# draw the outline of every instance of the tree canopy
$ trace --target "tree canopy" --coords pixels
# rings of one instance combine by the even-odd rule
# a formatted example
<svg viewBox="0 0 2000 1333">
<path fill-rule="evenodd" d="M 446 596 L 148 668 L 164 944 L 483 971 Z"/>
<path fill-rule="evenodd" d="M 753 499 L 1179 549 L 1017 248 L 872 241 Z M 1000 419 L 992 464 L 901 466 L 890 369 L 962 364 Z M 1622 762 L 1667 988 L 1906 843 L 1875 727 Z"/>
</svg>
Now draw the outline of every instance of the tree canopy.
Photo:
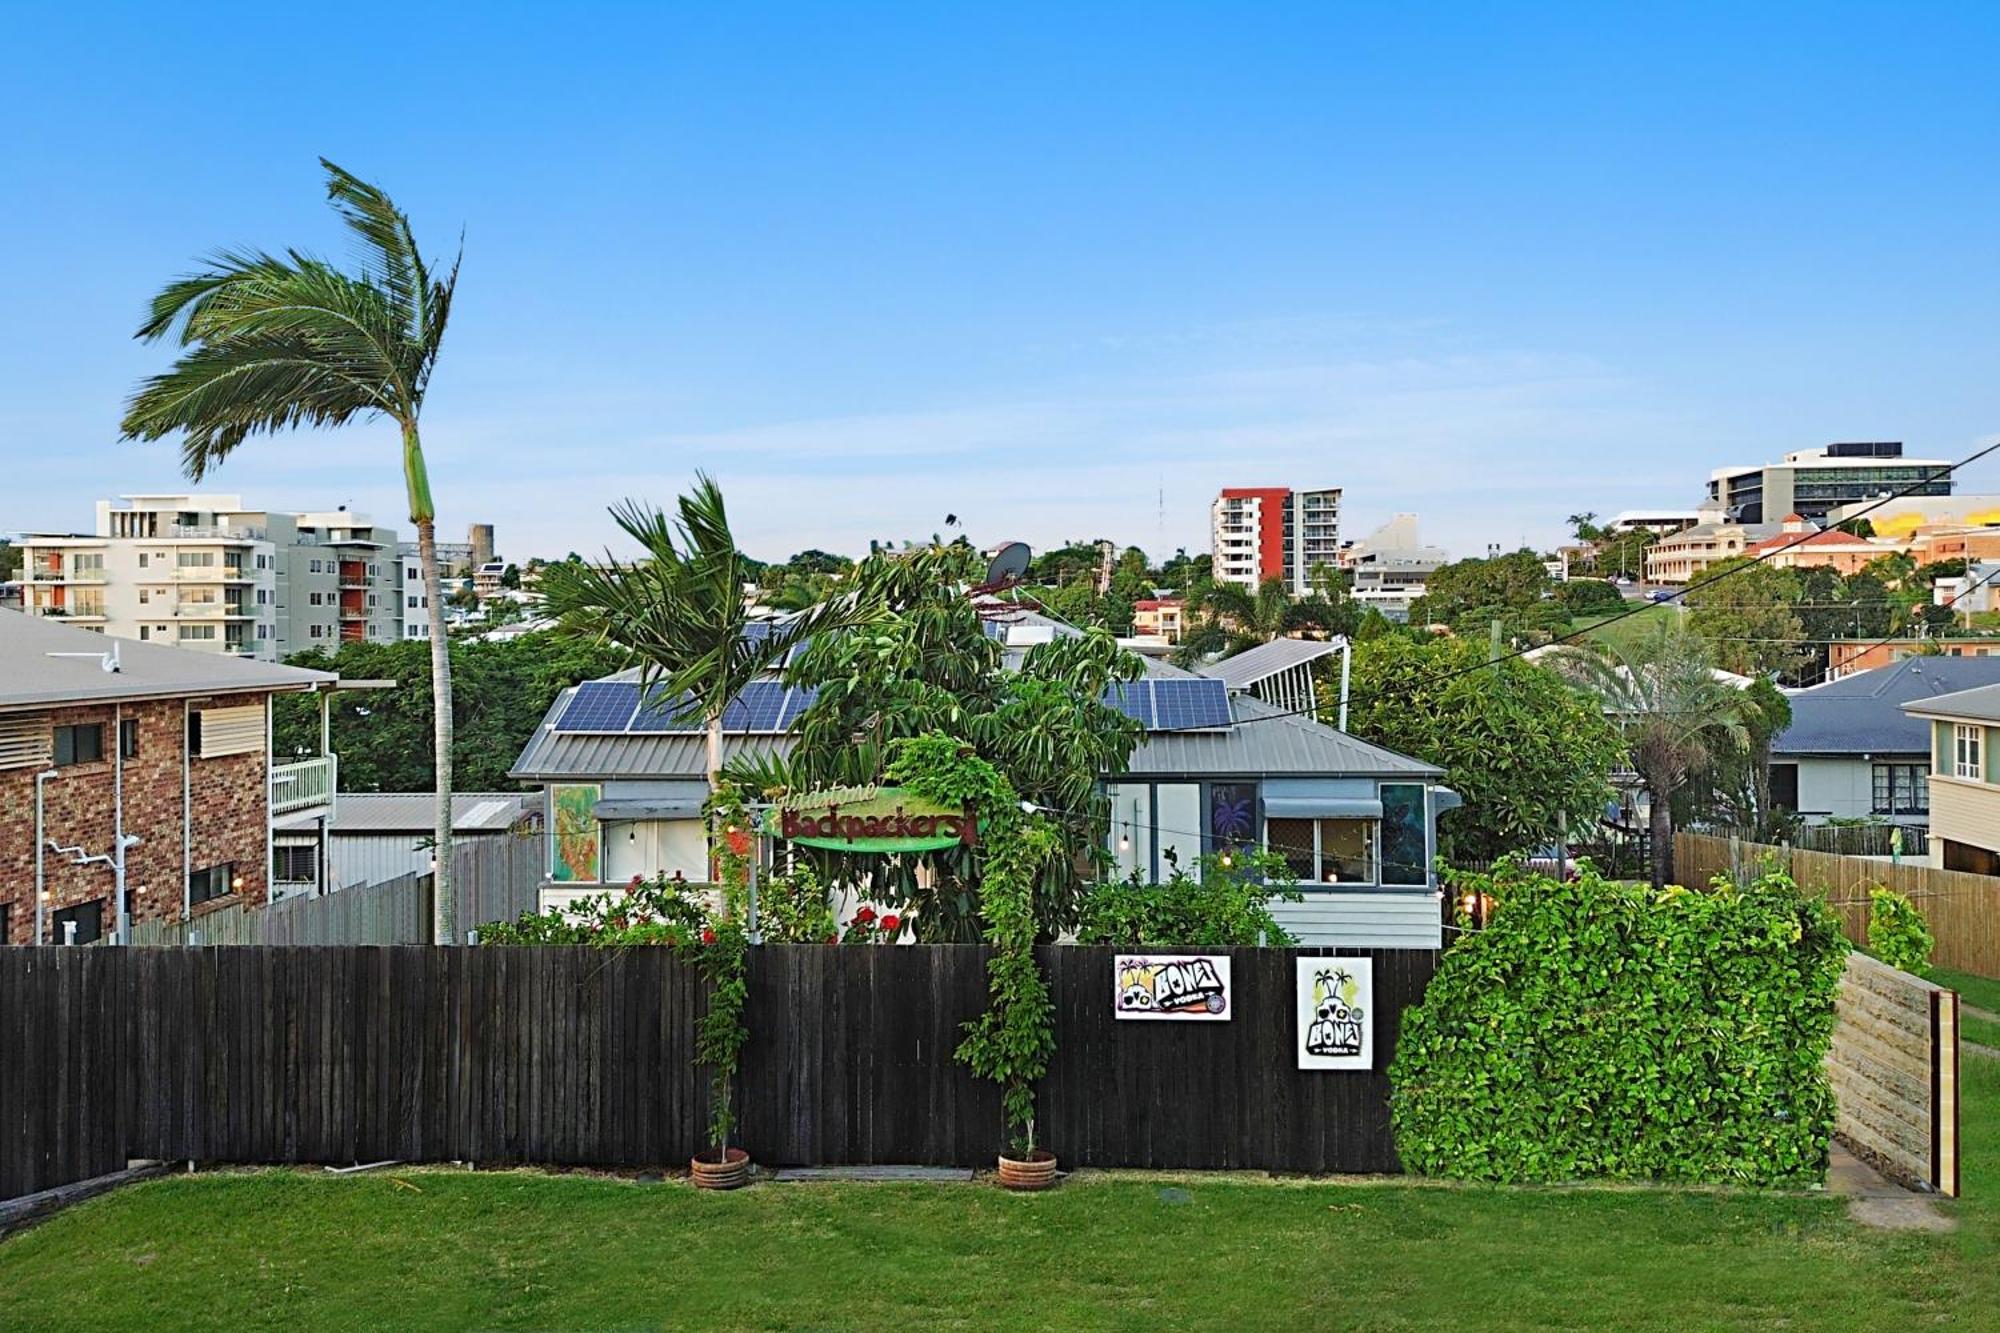
<svg viewBox="0 0 2000 1333">
<path fill-rule="evenodd" d="M 1613 794 L 1608 777 L 1623 752 L 1617 733 L 1596 703 L 1546 669 L 1518 658 L 1485 665 L 1484 647 L 1461 640 L 1390 635 L 1358 645 L 1354 656 L 1349 730 L 1353 735 L 1443 767 L 1447 783 L 1465 798 L 1465 806 L 1439 819 L 1440 853 L 1453 860 L 1489 860 L 1509 852 L 1532 851 L 1553 841 L 1566 826 L 1571 838 L 1581 840 L 1596 826 Z M 1337 690 L 1322 684 L 1323 710 L 1337 709 Z"/>
</svg>

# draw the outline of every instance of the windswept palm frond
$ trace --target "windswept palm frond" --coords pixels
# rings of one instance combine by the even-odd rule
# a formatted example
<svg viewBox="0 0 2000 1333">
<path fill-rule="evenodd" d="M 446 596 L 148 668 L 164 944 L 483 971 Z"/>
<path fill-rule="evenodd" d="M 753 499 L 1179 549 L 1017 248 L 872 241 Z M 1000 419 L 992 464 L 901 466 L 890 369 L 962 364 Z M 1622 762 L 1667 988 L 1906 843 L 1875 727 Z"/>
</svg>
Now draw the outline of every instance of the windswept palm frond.
<svg viewBox="0 0 2000 1333">
<path fill-rule="evenodd" d="M 451 693 L 443 595 L 435 559 L 435 512 L 419 431 L 421 408 L 439 352 L 458 271 L 457 257 L 443 281 L 433 280 L 405 216 L 380 189 L 322 158 L 330 201 L 359 242 L 358 266 L 350 272 L 302 251 L 222 250 L 211 255 L 204 270 L 172 280 L 153 297 L 135 335 L 144 342 L 173 339 L 182 350 L 169 369 L 142 380 L 127 403 L 121 426 L 124 440 L 153 441 L 178 433 L 185 473 L 200 482 L 251 436 L 301 427 L 337 427 L 359 418 L 388 417 L 398 426 L 410 516 L 417 528 L 430 621 L 438 780 L 437 873 L 434 880 L 435 936 L 440 942 L 456 938 L 450 877 Z"/>
</svg>

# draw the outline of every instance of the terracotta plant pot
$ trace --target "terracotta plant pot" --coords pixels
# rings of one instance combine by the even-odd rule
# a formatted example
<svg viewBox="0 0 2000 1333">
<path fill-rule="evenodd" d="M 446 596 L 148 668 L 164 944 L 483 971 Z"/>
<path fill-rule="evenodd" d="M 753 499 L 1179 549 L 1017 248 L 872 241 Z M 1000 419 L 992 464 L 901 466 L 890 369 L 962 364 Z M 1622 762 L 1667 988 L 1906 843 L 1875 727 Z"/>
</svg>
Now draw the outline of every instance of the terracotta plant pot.
<svg viewBox="0 0 2000 1333">
<path fill-rule="evenodd" d="M 1036 1191 L 1050 1188 L 1056 1184 L 1058 1165 L 1056 1155 L 1045 1149 L 1035 1149 L 1023 1159 L 1012 1158 L 1002 1153 L 998 1160 L 998 1181 L 1004 1188 L 1020 1191 Z"/>
<path fill-rule="evenodd" d="M 747 1151 L 739 1148 L 728 1148 L 723 1160 L 718 1163 L 712 1150 L 696 1156 L 690 1162 L 692 1182 L 699 1188 L 718 1190 L 737 1189 L 749 1183 L 750 1161 Z"/>
</svg>

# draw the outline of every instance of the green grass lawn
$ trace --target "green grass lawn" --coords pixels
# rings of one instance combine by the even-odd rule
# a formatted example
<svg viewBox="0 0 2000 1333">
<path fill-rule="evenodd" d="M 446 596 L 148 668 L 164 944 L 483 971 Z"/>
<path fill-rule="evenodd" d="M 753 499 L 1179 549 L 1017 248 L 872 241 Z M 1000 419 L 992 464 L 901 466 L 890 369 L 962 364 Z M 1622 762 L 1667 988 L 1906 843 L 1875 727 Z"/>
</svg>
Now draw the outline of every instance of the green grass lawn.
<svg viewBox="0 0 2000 1333">
<path fill-rule="evenodd" d="M 295 1328 L 705 1326 L 785 1328 L 861 1326 L 1423 1328 L 1619 1327 L 1623 1328 L 1996 1326 L 2000 1303 L 2000 1061 L 1967 1061 L 1965 1201 L 1944 1205 L 1961 1222 L 1955 1235 L 1872 1232 L 1847 1222 L 1841 1201 L 1812 1195 L 1277 1182 L 1245 1177 L 1078 1177 L 1050 1196 L 1011 1196 L 985 1185 L 763 1184 L 730 1197 L 598 1177 L 418 1170 L 340 1179 L 289 1169 L 176 1177 L 114 1192 L 0 1243 L 0 1327 L 290 1326 Z"/>
<path fill-rule="evenodd" d="M 1619 648 L 1626 647 L 1640 637 L 1655 633 L 1661 624 L 1670 623 L 1681 614 L 1677 603 L 1647 604 L 1643 610 L 1620 619 L 1612 615 L 1575 617 L 1571 632 L 1580 632 L 1588 638 L 1600 640 Z"/>
<path fill-rule="evenodd" d="M 2000 981 L 1946 968 L 1935 968 L 1928 974 L 1931 981 L 1959 992 L 1961 999 L 1961 1039 L 2000 1050 L 2000 1023 L 1963 1013 L 1964 1006 L 1972 1006 L 2000 1015 Z"/>
</svg>

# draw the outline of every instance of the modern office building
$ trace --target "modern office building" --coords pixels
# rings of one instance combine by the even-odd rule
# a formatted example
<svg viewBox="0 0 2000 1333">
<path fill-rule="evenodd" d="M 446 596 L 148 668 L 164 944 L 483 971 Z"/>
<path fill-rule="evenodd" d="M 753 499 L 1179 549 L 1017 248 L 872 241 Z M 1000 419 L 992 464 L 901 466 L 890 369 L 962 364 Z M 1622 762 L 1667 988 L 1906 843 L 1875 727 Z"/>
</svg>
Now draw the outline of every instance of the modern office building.
<svg viewBox="0 0 2000 1333">
<path fill-rule="evenodd" d="M 1393 622 L 1406 622 L 1411 605 L 1424 594 L 1429 576 L 1450 559 L 1445 550 L 1422 542 L 1416 514 L 1401 512 L 1365 539 L 1351 544 L 1341 553 L 1341 564 L 1349 570 L 1349 596 L 1356 602 L 1375 607 Z"/>
<path fill-rule="evenodd" d="M 1253 589 L 1269 578 L 1281 578 L 1293 596 L 1304 596 L 1310 589 L 1311 572 L 1315 565 L 1337 566 L 1340 557 L 1339 528 L 1340 488 L 1296 492 L 1285 488 L 1224 488 L 1212 506 L 1213 578 Z"/>
<path fill-rule="evenodd" d="M 98 502 L 93 534 L 32 534 L 23 538 L 23 611 L 116 636 L 269 661 L 312 647 L 332 648 L 345 641 L 388 641 L 404 636 L 405 613 L 426 606 L 418 587 L 405 594 L 405 564 L 397 554 L 397 532 L 351 511 L 280 512 L 245 508 L 240 495 L 132 495 Z"/>
<path fill-rule="evenodd" d="M 1754 467 L 1731 467 L 1714 470 L 1708 484 L 1707 507 L 1719 510 L 1729 519 L 1742 524 L 1774 523 L 1793 513 L 1822 522 L 1833 509 L 1905 491 L 1914 496 L 1939 497 L 1952 495 L 1951 460 L 1904 458 L 1901 442 L 1843 442 L 1786 454 L 1780 463 Z"/>
</svg>

